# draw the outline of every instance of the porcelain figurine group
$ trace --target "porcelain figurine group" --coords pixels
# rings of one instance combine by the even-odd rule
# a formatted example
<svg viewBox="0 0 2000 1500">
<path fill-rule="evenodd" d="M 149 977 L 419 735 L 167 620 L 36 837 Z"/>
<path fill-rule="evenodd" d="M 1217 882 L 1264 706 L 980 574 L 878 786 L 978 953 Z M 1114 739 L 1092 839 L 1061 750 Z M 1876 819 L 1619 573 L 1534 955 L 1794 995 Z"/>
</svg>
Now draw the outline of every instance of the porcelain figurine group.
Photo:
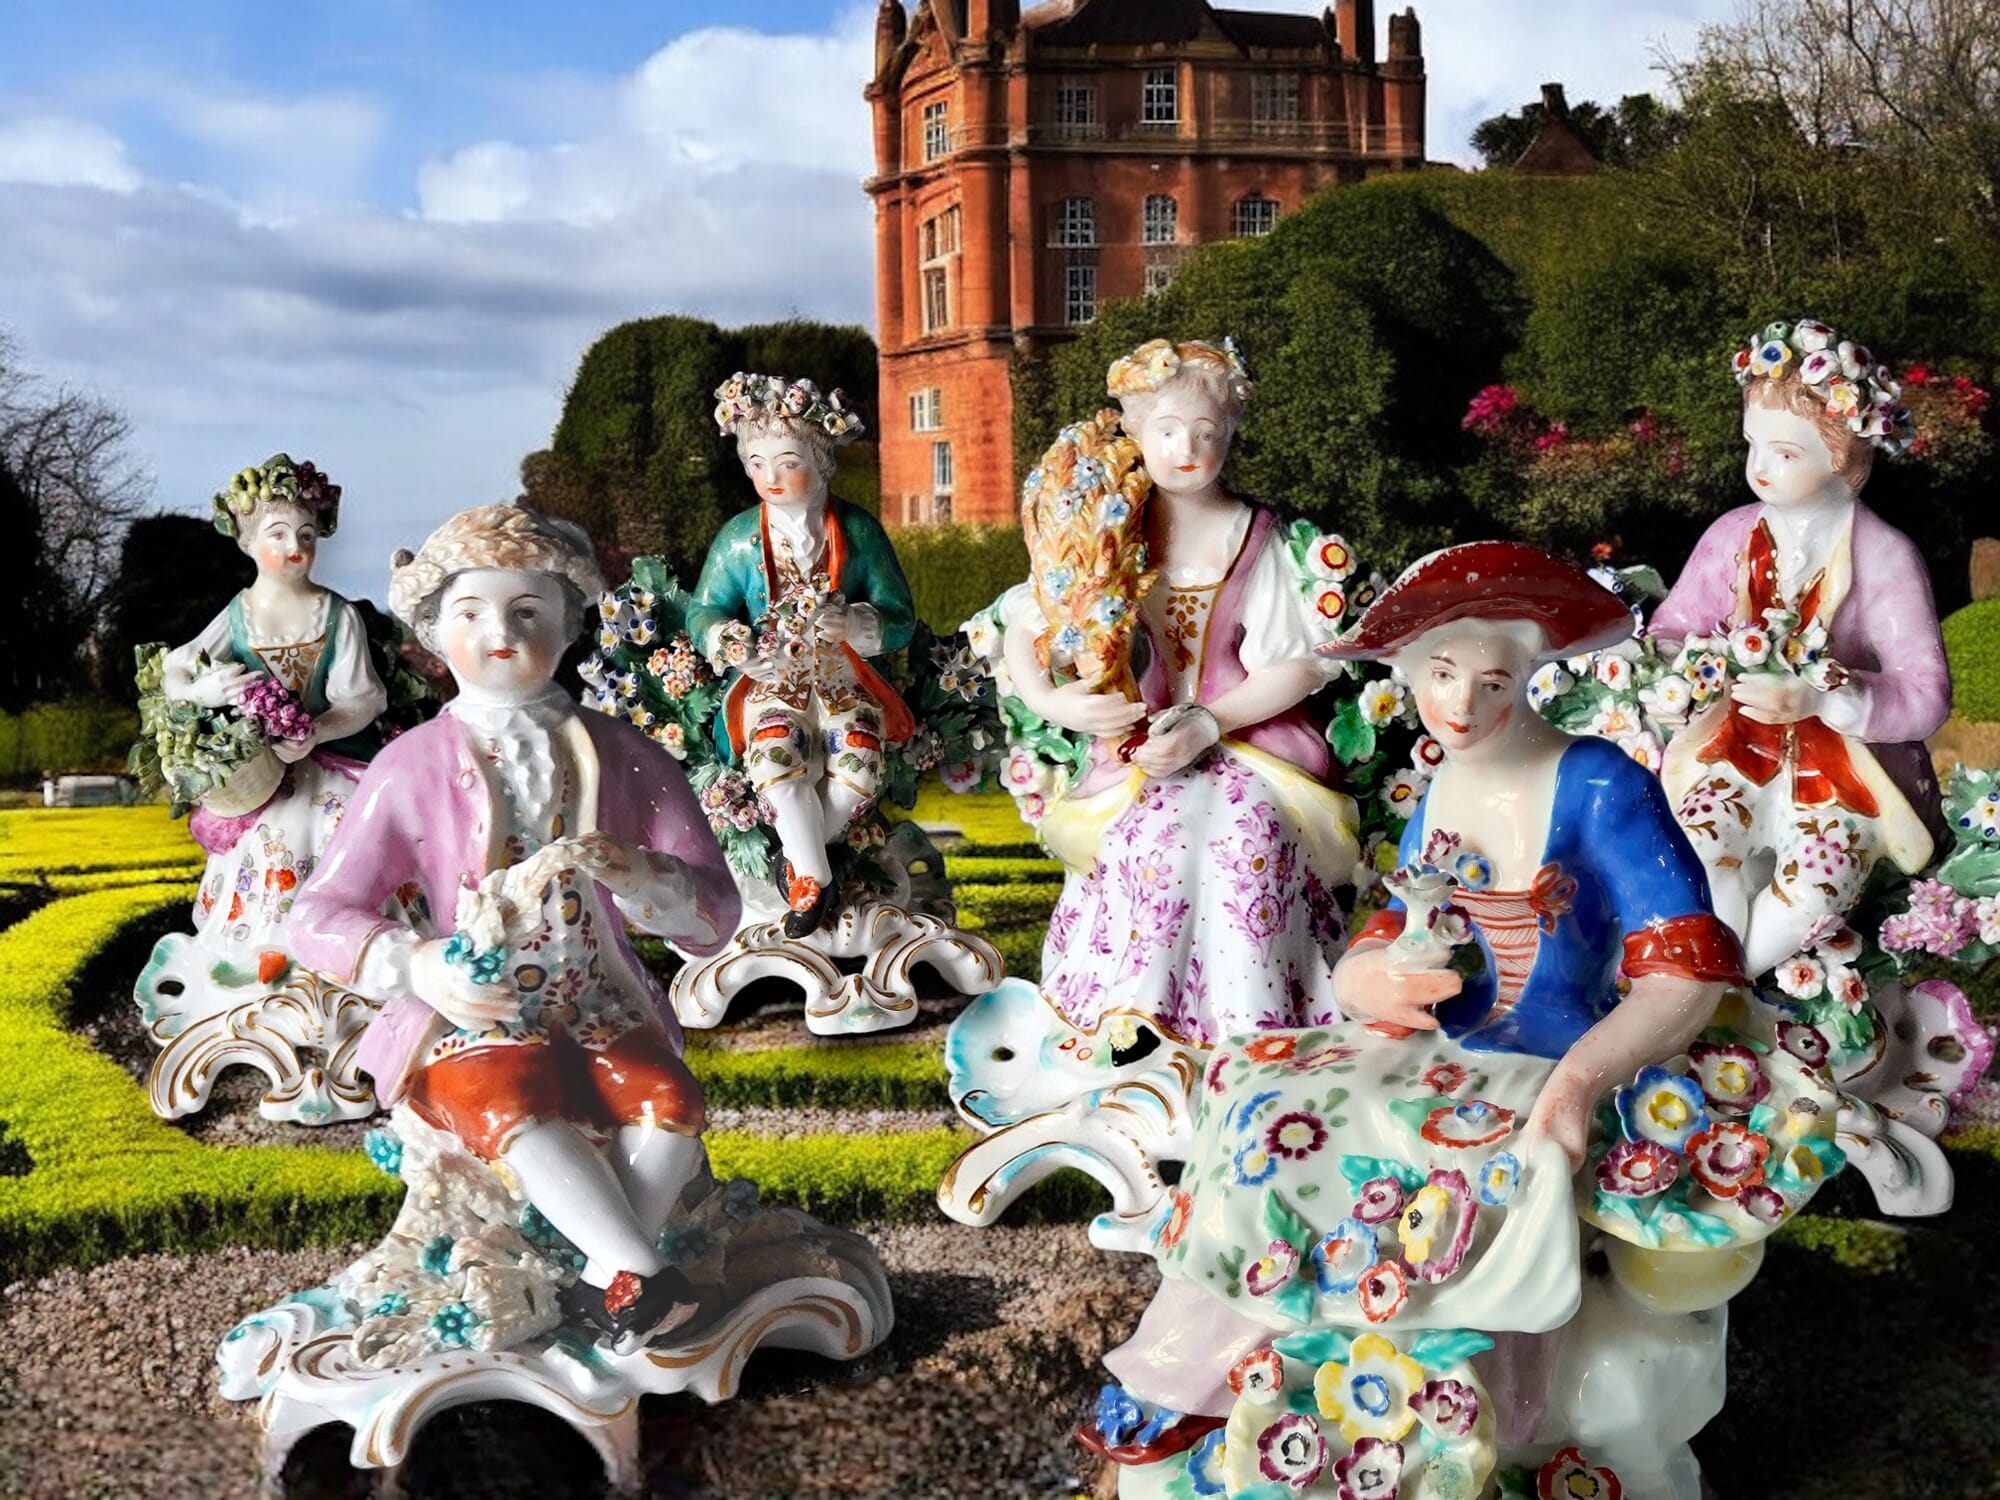
<svg viewBox="0 0 2000 1500">
<path fill-rule="evenodd" d="M 226 1395 L 261 1398 L 274 1449 L 330 1418 L 354 1426 L 356 1463 L 396 1464 L 424 1416 L 496 1395 L 543 1404 L 592 1435 L 620 1483 L 634 1477 L 635 1397 L 679 1388 L 721 1398 L 759 1342 L 858 1356 L 890 1331 L 888 1286 L 868 1244 L 710 1176 L 680 1024 L 713 1025 L 750 978 L 792 976 L 818 1032 L 907 1023 L 919 961 L 970 996 L 945 1044 L 951 1097 L 973 1135 L 938 1191 L 946 1214 L 981 1225 L 1059 1166 L 1084 1169 L 1111 1194 L 1092 1242 L 1158 1260 L 1162 1282 L 1078 1434 L 1131 1496 L 1463 1500 L 1482 1495 L 1696 1499 L 1702 1484 L 1687 1442 L 1722 1406 L 1726 1304 L 1758 1271 L 1764 1241 L 1851 1161 L 1891 1213 L 1948 1207 L 1950 1170 L 1932 1142 L 1992 1051 L 1952 985 L 1902 985 L 1887 957 L 1922 939 L 1858 934 L 1845 921 L 1877 863 L 1917 875 L 1955 845 L 1930 890 L 2000 843 L 1975 777 L 1953 788 L 1950 828 L 1921 744 L 1949 712 L 1950 684 L 1919 554 L 1857 498 L 1873 459 L 1909 441 L 1894 382 L 1864 349 L 1811 321 L 1772 325 L 1738 360 L 1753 503 L 1719 519 L 1643 630 L 1611 579 L 1516 542 L 1470 541 L 1424 557 L 1391 584 L 1364 572 L 1345 541 L 1231 494 L 1221 474 L 1254 385 L 1233 344 L 1150 342 L 1110 368 L 1111 407 L 1065 430 L 1027 480 L 1021 512 L 1032 574 L 895 684 L 916 614 L 888 535 L 828 487 L 860 418 L 809 381 L 738 374 L 716 396 L 759 503 L 724 526 L 691 593 L 649 560 L 609 592 L 580 530 L 516 506 L 465 510 L 392 564 L 390 607 L 457 688 L 437 716 L 384 743 L 367 735 L 387 698 L 356 609 L 309 579 L 340 491 L 283 455 L 238 476 L 215 509 L 259 575 L 200 638 L 153 660 L 147 750 L 210 855 L 191 936 L 163 940 L 137 990 L 162 1052 L 156 1108 L 199 1109 L 216 1067 L 248 1060 L 272 1077 L 265 1113 L 306 1122 L 390 1110 L 367 1150 L 409 1190 L 389 1237 L 329 1282 L 245 1319 L 221 1348 Z M 880 804 L 921 769 L 985 759 L 1066 873 L 1036 984 L 1013 978 L 909 873 L 936 855 Z M 664 939 L 684 960 L 667 992 L 635 955 L 627 929 Z M 583 705 L 557 684 L 559 660 L 592 630 Z"/>
</svg>

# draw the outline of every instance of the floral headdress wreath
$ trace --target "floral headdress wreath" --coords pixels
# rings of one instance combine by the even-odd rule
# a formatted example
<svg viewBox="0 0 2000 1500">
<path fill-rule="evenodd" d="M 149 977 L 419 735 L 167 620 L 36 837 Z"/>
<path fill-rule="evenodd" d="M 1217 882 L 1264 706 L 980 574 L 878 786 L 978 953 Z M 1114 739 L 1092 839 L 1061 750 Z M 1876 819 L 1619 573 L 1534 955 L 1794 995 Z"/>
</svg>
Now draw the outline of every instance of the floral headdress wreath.
<svg viewBox="0 0 2000 1500">
<path fill-rule="evenodd" d="M 1225 337 L 1219 346 L 1202 341 L 1191 341 L 1178 344 L 1166 339 L 1152 340 L 1111 364 L 1107 376 L 1107 390 L 1114 398 L 1150 393 L 1160 389 L 1173 379 L 1187 361 L 1207 359 L 1222 363 L 1234 382 L 1241 381 L 1246 398 L 1252 378 L 1233 337 Z"/>
<path fill-rule="evenodd" d="M 844 393 L 839 388 L 824 396 L 814 382 L 806 379 L 787 381 L 784 377 L 738 372 L 716 389 L 715 419 L 722 434 L 733 434 L 739 423 L 760 417 L 800 422 L 820 427 L 838 448 L 861 437 L 866 429 L 861 417 L 846 405 Z"/>
<path fill-rule="evenodd" d="M 240 536 L 242 524 L 260 504 L 278 504 L 303 508 L 313 515 L 320 537 L 332 536 L 336 528 L 341 487 L 334 484 L 310 462 L 296 464 L 288 455 L 279 453 L 258 466 L 247 468 L 233 476 L 227 489 L 214 494 L 212 522 L 217 531 L 234 539 Z"/>
<path fill-rule="evenodd" d="M 1907 449 L 1915 437 L 1911 414 L 1899 404 L 1901 389 L 1886 365 L 1877 365 L 1867 347 L 1841 338 L 1830 325 L 1809 319 L 1792 323 L 1777 321 L 1768 325 L 1748 349 L 1737 351 L 1732 364 L 1739 385 L 1747 386 L 1752 378 L 1780 379 L 1795 368 L 1803 385 L 1846 421 L 1849 428 L 1891 457 Z"/>
</svg>

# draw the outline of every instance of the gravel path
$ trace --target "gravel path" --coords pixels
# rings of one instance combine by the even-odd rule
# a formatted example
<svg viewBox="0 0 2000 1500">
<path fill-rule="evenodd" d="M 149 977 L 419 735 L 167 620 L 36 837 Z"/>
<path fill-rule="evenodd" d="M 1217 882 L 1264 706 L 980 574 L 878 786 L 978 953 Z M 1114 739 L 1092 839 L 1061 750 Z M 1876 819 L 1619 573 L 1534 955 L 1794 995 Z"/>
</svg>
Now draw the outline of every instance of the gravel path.
<svg viewBox="0 0 2000 1500">
<path fill-rule="evenodd" d="M 1068 1438 L 1100 1384 L 1099 1356 L 1132 1325 L 1157 1278 L 1150 1265 L 1090 1250 L 1080 1225 L 975 1230 L 935 1223 L 867 1228 L 890 1272 L 898 1322 L 889 1344 L 853 1367 L 777 1351 L 754 1360 L 738 1400 L 713 1409 L 689 1397 L 648 1400 L 643 1419 L 648 1493 L 675 1497 L 1054 1497 L 1090 1484 L 1084 1457 Z M 154 1500 L 254 1494 L 258 1438 L 249 1414 L 214 1393 L 213 1347 L 239 1315 L 322 1279 L 359 1251 L 349 1250 L 286 1253 L 233 1250 L 196 1257 L 143 1257 L 6 1288 L 0 1307 L 0 1494 L 29 1497 L 144 1495 Z M 510 1406 L 440 1418 L 407 1466 L 410 1495 L 554 1496 L 602 1492 L 595 1458 L 558 1423 Z M 300 1447 L 288 1468 L 288 1494 L 306 1497 L 369 1493 L 345 1466 L 345 1440 L 329 1429 Z"/>
</svg>

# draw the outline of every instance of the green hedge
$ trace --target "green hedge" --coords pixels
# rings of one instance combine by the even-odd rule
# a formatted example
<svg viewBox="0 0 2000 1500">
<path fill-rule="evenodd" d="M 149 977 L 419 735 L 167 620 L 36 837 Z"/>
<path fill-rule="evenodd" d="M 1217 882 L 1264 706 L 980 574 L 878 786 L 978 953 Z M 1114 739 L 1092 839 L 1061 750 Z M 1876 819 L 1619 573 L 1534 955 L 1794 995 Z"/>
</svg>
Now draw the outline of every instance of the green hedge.
<svg viewBox="0 0 2000 1500">
<path fill-rule="evenodd" d="M 1943 633 L 1952 677 L 1955 713 L 1973 722 L 2000 722 L 2000 595 L 1970 604 L 1948 616 L 1943 622 Z"/>
<path fill-rule="evenodd" d="M 32 706 L 19 714 L 0 713 L 0 785 L 25 786 L 37 783 L 44 772 L 123 772 L 130 747 L 137 736 L 137 718 L 133 710 L 115 703 L 89 699 L 77 699 Z"/>
<path fill-rule="evenodd" d="M 961 912 L 977 913 L 987 928 L 999 927 L 1003 928 L 1046 923 L 1059 893 L 1057 888 L 1049 885 L 997 884 L 961 884 L 954 882 L 953 894 Z"/>
<path fill-rule="evenodd" d="M 1024 536 L 1018 527 L 940 525 L 897 528 L 893 538 L 899 561 L 911 586 L 917 614 L 936 634 L 954 633 L 966 619 L 991 604 L 1006 589 L 1028 578 L 1028 565 Z"/>
<path fill-rule="evenodd" d="M 923 1110 L 949 1108 L 940 1044 L 932 1042 L 894 1042 L 756 1050 L 735 1049 L 719 1045 L 708 1035 L 697 1033 L 690 1035 L 686 1060 L 701 1083 L 710 1107 L 779 1109 L 793 1107 Z"/>
</svg>

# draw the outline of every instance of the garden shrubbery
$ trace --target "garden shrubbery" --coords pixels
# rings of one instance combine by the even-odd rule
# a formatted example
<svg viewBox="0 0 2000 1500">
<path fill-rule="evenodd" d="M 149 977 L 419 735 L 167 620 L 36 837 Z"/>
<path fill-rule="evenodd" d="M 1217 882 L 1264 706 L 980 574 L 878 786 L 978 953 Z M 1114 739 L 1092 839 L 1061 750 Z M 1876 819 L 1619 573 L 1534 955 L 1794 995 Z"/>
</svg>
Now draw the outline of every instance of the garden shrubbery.
<svg viewBox="0 0 2000 1500">
<path fill-rule="evenodd" d="M 17 714 L 0 713 L 0 785 L 25 786 L 38 782 L 45 772 L 123 772 L 128 751 L 137 734 L 137 715 L 125 705 L 90 699 L 75 699 L 34 705 Z"/>
</svg>

